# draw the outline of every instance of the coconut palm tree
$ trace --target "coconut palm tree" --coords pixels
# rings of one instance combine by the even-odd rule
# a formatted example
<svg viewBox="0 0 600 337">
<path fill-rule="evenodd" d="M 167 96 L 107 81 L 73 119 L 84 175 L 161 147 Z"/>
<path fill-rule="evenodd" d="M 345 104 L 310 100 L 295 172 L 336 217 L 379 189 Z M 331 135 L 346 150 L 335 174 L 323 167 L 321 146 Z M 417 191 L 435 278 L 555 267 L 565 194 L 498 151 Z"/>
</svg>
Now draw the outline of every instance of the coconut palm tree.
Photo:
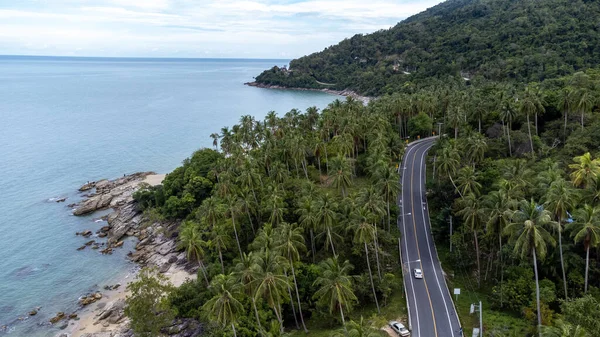
<svg viewBox="0 0 600 337">
<path fill-rule="evenodd" d="M 584 291 L 587 294 L 588 284 L 589 260 L 589 253 L 590 247 L 597 247 L 600 243 L 600 209 L 586 204 L 583 208 L 576 211 L 574 215 L 575 221 L 569 226 L 571 231 L 572 231 L 575 242 L 583 242 L 586 253 L 585 286 Z"/>
<path fill-rule="evenodd" d="M 557 104 L 557 108 L 562 112 L 564 118 L 563 135 L 563 144 L 566 140 L 566 133 L 568 117 L 572 109 L 573 105 L 573 97 L 572 91 L 574 90 L 570 87 L 565 87 L 560 91 Z"/>
<path fill-rule="evenodd" d="M 530 123 L 530 116 L 531 114 L 535 115 L 535 121 L 536 135 L 538 134 L 537 117 L 539 113 L 543 113 L 545 109 L 543 105 L 543 99 L 536 84 L 530 84 L 526 88 L 520 101 L 520 113 L 526 116 L 527 120 L 527 124 L 530 143 L 531 151 L 533 155 L 534 151 Z"/>
<path fill-rule="evenodd" d="M 479 177 L 479 175 L 472 166 L 465 166 L 458 171 L 458 175 L 457 180 L 458 186 L 461 196 L 465 196 L 469 194 L 473 194 L 477 197 L 480 193 L 480 190 L 482 186 L 477 180 Z"/>
<path fill-rule="evenodd" d="M 346 197 L 346 190 L 352 185 L 351 174 L 351 168 L 349 163 L 347 159 L 340 155 L 339 155 L 331 160 L 330 168 L 331 174 L 329 178 L 334 187 L 341 191 L 342 197 Z"/>
<path fill-rule="evenodd" d="M 546 337 L 590 337 L 590 334 L 582 327 L 576 324 L 576 326 L 561 320 L 557 320 L 553 326 L 543 326 L 541 330 L 541 336 Z"/>
<path fill-rule="evenodd" d="M 563 284 L 565 295 L 565 299 L 568 298 L 566 274 L 564 264 L 562 244 L 562 235 L 563 223 L 568 217 L 568 212 L 574 209 L 577 198 L 577 194 L 575 190 L 568 185 L 570 185 L 565 179 L 559 179 L 552 183 L 551 184 L 545 195 L 545 199 L 544 206 L 553 214 L 554 218 L 557 222 L 557 228 L 559 248 L 561 267 L 563 279 Z"/>
<path fill-rule="evenodd" d="M 590 153 L 588 152 L 580 156 L 578 156 L 573 159 L 575 163 L 568 166 L 574 171 L 571 174 L 572 181 L 574 186 L 579 187 L 583 186 L 585 188 L 596 182 L 598 174 L 600 174 L 600 159 L 593 159 Z"/>
<path fill-rule="evenodd" d="M 336 211 L 338 206 L 333 197 L 327 193 L 320 196 L 317 200 L 317 223 L 321 232 L 318 236 L 325 236 L 325 249 L 327 249 L 328 245 L 331 247 L 333 255 L 336 256 L 334 244 L 334 236 L 337 240 L 341 238 L 334 230 L 335 224 L 336 226 L 338 216 Z"/>
<path fill-rule="evenodd" d="M 452 177 L 454 175 L 455 175 L 460 165 L 460 156 L 453 141 L 449 141 L 441 145 L 441 148 L 437 152 L 438 173 L 440 177 L 447 175 L 458 194 L 462 197 L 462 194 L 456 185 Z"/>
<path fill-rule="evenodd" d="M 299 215 L 299 222 L 302 227 L 310 233 L 312 257 L 314 263 L 316 251 L 314 240 L 314 231 L 318 226 L 318 220 L 316 202 L 309 196 L 301 198 L 299 206 L 296 211 L 296 214 Z"/>
<path fill-rule="evenodd" d="M 510 134 L 512 127 L 512 122 L 517 116 L 517 110 L 515 107 L 515 100 L 510 94 L 503 93 L 499 101 L 500 102 L 499 111 L 500 117 L 503 124 L 506 124 L 507 136 L 509 154 L 512 158 L 512 153 L 511 138 Z"/>
<path fill-rule="evenodd" d="M 224 327 L 230 324 L 235 337 L 237 336 L 235 326 L 235 324 L 239 316 L 244 313 L 244 307 L 238 299 L 241 296 L 239 284 L 232 275 L 226 276 L 222 274 L 218 274 L 212 282 L 211 287 L 215 293 L 213 297 L 206 302 L 202 307 L 202 311 L 209 320 L 218 323 Z"/>
<path fill-rule="evenodd" d="M 227 207 L 227 211 L 232 221 L 232 227 L 233 227 L 237 245 L 240 256 L 242 256 L 242 252 L 240 243 L 237 231 L 237 228 L 235 220 L 240 208 L 239 201 L 237 196 L 232 194 L 225 197 L 225 203 Z"/>
<path fill-rule="evenodd" d="M 304 331 L 308 332 L 304 321 L 298 287 L 295 272 L 294 263 L 300 260 L 299 252 L 305 251 L 306 249 L 304 238 L 302 234 L 302 229 L 294 225 L 286 223 L 282 223 L 278 228 L 276 243 L 276 248 L 284 257 L 288 259 L 291 269 L 293 277 L 299 312 Z"/>
<path fill-rule="evenodd" d="M 256 307 L 255 289 L 254 288 L 256 285 L 255 281 L 259 272 L 258 267 L 256 263 L 254 252 L 244 253 L 238 263 L 235 265 L 233 274 L 241 285 L 243 285 L 245 292 L 251 299 L 259 331 L 261 331 L 262 327 L 258 312 L 257 305 Z"/>
<path fill-rule="evenodd" d="M 487 143 L 484 136 L 479 133 L 474 133 L 466 139 L 465 146 L 466 153 L 474 168 L 476 163 L 481 162 L 484 158 L 485 152 L 487 149 Z"/>
<path fill-rule="evenodd" d="M 209 285 L 208 279 L 203 261 L 205 255 L 204 248 L 207 244 L 203 239 L 198 229 L 196 224 L 192 222 L 186 222 L 182 225 L 182 229 L 179 234 L 179 247 L 185 250 L 188 260 L 196 260 L 199 265 L 207 285 Z"/>
<path fill-rule="evenodd" d="M 322 275 L 315 280 L 314 284 L 320 286 L 313 296 L 321 305 L 326 305 L 331 315 L 335 311 L 339 311 L 344 329 L 346 329 L 344 309 L 349 312 L 353 302 L 357 300 L 353 290 L 352 279 L 348 274 L 353 267 L 347 260 L 340 264 L 337 257 L 329 258 L 321 263 Z"/>
<path fill-rule="evenodd" d="M 374 178 L 375 182 L 375 186 L 380 190 L 386 202 L 387 217 L 388 223 L 388 231 L 390 230 L 391 222 L 390 208 L 390 204 L 395 201 L 398 194 L 400 190 L 399 176 L 395 168 L 388 166 L 386 167 L 382 167 L 378 170 L 376 170 Z"/>
<path fill-rule="evenodd" d="M 374 337 L 381 336 L 380 331 L 372 326 L 372 322 L 365 320 L 362 315 L 359 321 L 350 320 L 347 325 L 347 332 L 343 329 L 339 332 L 333 336 L 340 337 Z"/>
<path fill-rule="evenodd" d="M 478 234 L 485 215 L 485 210 L 480 199 L 471 193 L 457 200 L 457 205 L 459 209 L 456 214 L 462 217 L 466 225 L 473 233 L 474 240 L 476 251 L 478 278 L 478 287 L 480 287 L 481 278 L 480 257 L 480 251 Z"/>
<path fill-rule="evenodd" d="M 532 259 L 534 270 L 536 286 L 536 298 L 537 308 L 538 328 L 542 326 L 540 299 L 539 281 L 537 263 L 537 258 L 543 259 L 546 255 L 548 245 L 555 246 L 555 241 L 549 233 L 544 227 L 547 226 L 556 226 L 555 222 L 551 220 L 551 216 L 550 212 L 544 209 L 531 199 L 530 201 L 522 200 L 519 205 L 519 209 L 512 216 L 512 223 L 506 229 L 514 243 L 514 252 L 524 258 L 530 255 Z"/>
<path fill-rule="evenodd" d="M 213 133 L 209 136 L 213 139 L 213 145 L 215 148 L 215 150 L 218 150 L 218 144 L 219 134 L 217 133 Z"/>
<path fill-rule="evenodd" d="M 281 334 L 283 331 L 283 319 L 281 306 L 281 302 L 286 299 L 286 291 L 289 287 L 288 278 L 283 274 L 282 267 L 287 262 L 284 258 L 268 249 L 266 249 L 255 257 L 256 278 L 251 283 L 255 292 L 254 296 L 255 300 L 263 298 L 274 312 L 279 322 Z"/>
<path fill-rule="evenodd" d="M 364 246 L 365 258 L 367 263 L 374 299 L 379 314 L 380 312 L 376 291 L 375 290 L 369 256 L 368 243 L 373 242 L 375 251 L 378 249 L 375 239 L 375 226 L 371 223 L 373 216 L 370 212 L 363 207 L 361 207 L 352 212 L 352 224 L 350 228 L 354 233 L 353 241 L 357 244 L 361 244 Z"/>
</svg>

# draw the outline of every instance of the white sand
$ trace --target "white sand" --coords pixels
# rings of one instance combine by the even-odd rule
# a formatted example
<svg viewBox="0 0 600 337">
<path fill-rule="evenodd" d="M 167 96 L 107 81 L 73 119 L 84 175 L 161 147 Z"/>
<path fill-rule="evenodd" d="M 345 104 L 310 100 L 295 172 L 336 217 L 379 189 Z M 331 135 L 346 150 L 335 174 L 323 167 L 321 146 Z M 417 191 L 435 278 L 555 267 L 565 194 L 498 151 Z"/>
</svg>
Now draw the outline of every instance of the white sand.
<svg viewBox="0 0 600 337">
<path fill-rule="evenodd" d="M 120 328 L 120 324 L 110 325 L 107 327 L 103 327 L 102 322 L 98 323 L 96 319 L 99 314 L 103 312 L 104 308 L 108 308 L 112 302 L 125 298 L 129 293 L 126 289 L 127 280 L 123 279 L 122 285 L 119 289 L 102 292 L 104 298 L 90 305 L 78 313 L 80 319 L 77 321 L 71 321 L 71 324 L 68 329 L 72 332 L 71 337 L 80 337 L 87 333 L 94 333 L 117 330 Z M 196 274 L 190 274 L 183 270 L 177 269 L 173 266 L 170 271 L 164 274 L 173 285 L 178 287 L 188 279 L 196 279 Z M 105 307 L 101 309 L 96 308 L 101 303 L 106 303 Z M 134 281 L 130 277 L 128 281 Z"/>
<path fill-rule="evenodd" d="M 143 183 L 146 183 L 152 186 L 160 185 L 165 178 L 166 176 L 166 174 L 158 174 L 154 175 L 148 175 L 143 181 Z"/>
</svg>

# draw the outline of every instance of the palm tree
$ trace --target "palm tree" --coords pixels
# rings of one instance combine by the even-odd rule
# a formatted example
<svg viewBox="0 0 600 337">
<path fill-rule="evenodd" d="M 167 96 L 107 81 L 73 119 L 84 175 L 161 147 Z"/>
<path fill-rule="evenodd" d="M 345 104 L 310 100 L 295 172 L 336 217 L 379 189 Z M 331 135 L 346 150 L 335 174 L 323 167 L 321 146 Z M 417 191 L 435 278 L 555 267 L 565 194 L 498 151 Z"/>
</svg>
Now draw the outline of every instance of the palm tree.
<svg viewBox="0 0 600 337">
<path fill-rule="evenodd" d="M 234 268 L 234 275 L 239 283 L 243 285 L 245 290 L 246 294 L 251 298 L 255 315 L 256 320 L 258 325 L 259 331 L 262 330 L 261 322 L 259 317 L 258 310 L 256 304 L 255 291 L 254 286 L 257 284 L 254 282 L 257 278 L 258 272 L 254 252 L 247 253 L 249 254 L 244 253 L 239 261 Z"/>
<path fill-rule="evenodd" d="M 212 283 L 211 287 L 216 294 L 202 306 L 202 310 L 209 320 L 217 323 L 224 327 L 228 325 L 231 325 L 234 335 L 237 336 L 235 326 L 238 316 L 244 313 L 244 308 L 240 301 L 236 297 L 240 296 L 239 285 L 231 275 L 227 276 L 221 274 L 216 276 Z"/>
<path fill-rule="evenodd" d="M 454 142 L 450 141 L 442 145 L 442 147 L 437 151 L 438 172 L 440 176 L 447 175 L 455 189 L 459 194 L 462 198 L 462 195 L 451 176 L 456 174 L 460 164 L 460 156 L 457 150 Z"/>
<path fill-rule="evenodd" d="M 575 106 L 581 115 L 581 124 L 582 130 L 584 127 L 584 118 L 585 114 L 591 112 L 596 102 L 596 98 L 594 96 L 593 92 L 587 88 L 579 88 L 573 92 L 575 102 Z"/>
<path fill-rule="evenodd" d="M 557 107 L 562 113 L 564 117 L 563 138 L 563 144 L 566 140 L 566 132 L 567 126 L 568 116 L 571 111 L 573 103 L 572 94 L 573 89 L 569 87 L 565 87 L 560 91 L 558 101 Z"/>
<path fill-rule="evenodd" d="M 277 244 L 276 249 L 281 252 L 282 256 L 287 258 L 291 267 L 300 316 L 304 331 L 308 333 L 308 331 L 304 322 L 301 304 L 294 266 L 294 263 L 300 260 L 299 252 L 306 250 L 305 242 L 302 233 L 302 229 L 293 225 L 286 223 L 282 223 L 278 229 Z"/>
<path fill-rule="evenodd" d="M 574 186 L 579 187 L 583 186 L 585 189 L 597 180 L 597 177 L 600 172 L 600 159 L 592 159 L 589 151 L 581 156 L 576 157 L 572 160 L 574 160 L 575 164 L 570 164 L 569 167 L 574 170 L 571 174 L 572 181 Z"/>
<path fill-rule="evenodd" d="M 329 244 L 332 250 L 333 255 L 336 256 L 334 244 L 334 236 L 338 238 L 341 237 L 333 230 L 336 223 L 337 213 L 336 214 L 337 204 L 333 198 L 329 194 L 325 194 L 320 196 L 317 200 L 317 217 L 318 225 L 322 232 L 317 236 L 325 235 L 325 247 L 327 250 L 327 245 Z"/>
<path fill-rule="evenodd" d="M 340 332 L 333 336 L 341 337 L 343 336 L 350 337 L 374 337 L 381 336 L 380 331 L 372 326 L 372 323 L 369 321 L 367 321 L 361 316 L 359 321 L 350 320 L 347 325 L 347 334 L 344 329 Z"/>
<path fill-rule="evenodd" d="M 349 163 L 347 159 L 340 155 L 333 158 L 330 165 L 330 169 L 332 173 L 329 179 L 332 182 L 334 187 L 341 190 L 342 197 L 346 197 L 346 190 L 352 185 L 351 174 L 351 168 Z"/>
<path fill-rule="evenodd" d="M 517 116 L 517 110 L 515 107 L 515 102 L 514 98 L 506 94 L 502 94 L 500 101 L 499 113 L 503 124 L 506 123 L 507 137 L 508 144 L 509 154 L 512 158 L 512 152 L 511 139 L 510 132 L 512 128 L 512 122 Z"/>
<path fill-rule="evenodd" d="M 186 222 L 181 226 L 183 227 L 179 234 L 179 247 L 184 249 L 186 252 L 188 260 L 195 259 L 199 264 L 207 285 L 208 287 L 209 283 L 207 276 L 205 267 L 202 260 L 203 260 L 205 253 L 203 247 L 207 244 L 202 239 L 201 235 L 195 223 L 191 222 Z"/>
<path fill-rule="evenodd" d="M 473 194 L 477 197 L 480 193 L 481 185 L 477 180 L 479 176 L 473 167 L 469 166 L 465 166 L 458 171 L 458 175 L 457 180 L 458 186 L 461 196 L 465 196 L 469 194 Z"/>
<path fill-rule="evenodd" d="M 511 199 L 506 191 L 501 190 L 497 191 L 493 191 L 488 194 L 484 202 L 486 207 L 485 211 L 488 215 L 488 219 L 486 223 L 487 233 L 496 233 L 498 236 L 499 247 L 498 252 L 500 263 L 501 275 L 500 286 L 501 308 L 503 305 L 503 295 L 502 291 L 503 277 L 502 245 L 502 238 L 505 228 L 509 225 L 512 212 L 515 202 Z"/>
<path fill-rule="evenodd" d="M 352 302 L 357 300 L 352 287 L 352 279 L 348 274 L 353 267 L 347 260 L 340 265 L 337 257 L 329 258 L 321 263 L 322 275 L 315 280 L 314 284 L 319 286 L 319 288 L 312 297 L 323 305 L 327 305 L 328 309 L 331 314 L 335 311 L 339 310 L 344 328 L 346 328 L 345 322 L 344 309 L 349 312 Z"/>
<path fill-rule="evenodd" d="M 474 133 L 466 139 L 465 148 L 467 155 L 473 166 L 475 166 L 475 163 L 481 162 L 484 158 L 485 152 L 487 149 L 487 144 L 484 136 L 479 133 Z"/>
<path fill-rule="evenodd" d="M 536 286 L 536 296 L 537 308 L 538 328 L 542 326 L 540 299 L 539 281 L 537 265 L 537 260 L 538 254 L 541 260 L 546 256 L 548 244 L 555 245 L 555 241 L 549 233 L 544 227 L 549 225 L 556 226 L 556 223 L 552 221 L 550 212 L 541 208 L 533 199 L 529 201 L 522 200 L 517 211 L 513 214 L 512 218 L 513 222 L 506 228 L 507 233 L 511 233 L 511 237 L 514 242 L 514 252 L 524 258 L 530 254 L 532 255 Z"/>
<path fill-rule="evenodd" d="M 377 296 L 374 285 L 370 263 L 367 243 L 373 242 L 375 251 L 378 249 L 375 239 L 375 226 L 371 224 L 371 222 L 373 215 L 368 212 L 364 207 L 362 207 L 355 210 L 352 215 L 352 226 L 350 227 L 354 233 L 353 241 L 357 244 L 361 244 L 364 246 L 366 262 L 367 263 L 374 299 L 379 314 L 380 312 Z"/>
<path fill-rule="evenodd" d="M 237 245 L 240 256 L 241 257 L 242 256 L 242 252 L 238 235 L 237 230 L 235 219 L 237 214 L 239 211 L 239 201 L 236 195 L 228 195 L 225 199 L 225 200 L 230 217 L 231 218 Z"/>
<path fill-rule="evenodd" d="M 281 334 L 283 331 L 283 320 L 281 307 L 281 303 L 286 297 L 286 290 L 289 286 L 287 278 L 282 272 L 282 266 L 286 262 L 280 255 L 272 253 L 269 249 L 265 249 L 260 255 L 256 256 L 256 278 L 252 282 L 255 292 L 254 297 L 256 301 L 260 298 L 264 298 L 275 314 L 279 322 Z"/>
<path fill-rule="evenodd" d="M 481 200 L 471 193 L 458 200 L 457 204 L 460 209 L 456 213 L 464 219 L 465 224 L 473 233 L 474 240 L 476 251 L 478 278 L 478 287 L 480 287 L 481 276 L 480 259 L 480 251 L 478 237 L 478 232 L 480 229 L 481 224 L 485 215 L 484 207 L 481 204 Z"/>
<path fill-rule="evenodd" d="M 314 231 L 318 226 L 318 222 L 317 209 L 316 204 L 310 196 L 302 198 L 299 206 L 296 211 L 299 216 L 299 220 L 300 224 L 304 229 L 309 231 L 310 233 L 312 257 L 314 263 L 316 251 L 314 240 Z"/>
<path fill-rule="evenodd" d="M 588 285 L 589 257 L 589 251 L 590 247 L 597 247 L 600 243 L 600 209 L 586 204 L 583 208 L 576 211 L 574 215 L 575 221 L 570 225 L 574 238 L 575 242 L 583 242 L 586 253 L 585 286 L 585 293 L 587 293 Z"/>
<path fill-rule="evenodd" d="M 531 149 L 532 155 L 534 152 L 530 125 L 530 121 L 529 119 L 531 114 L 535 114 L 535 121 L 536 135 L 538 134 L 537 117 L 539 113 L 543 113 L 545 109 L 543 105 L 544 101 L 537 87 L 537 84 L 534 83 L 527 86 L 524 93 L 520 103 L 520 113 L 526 115 L 527 121 L 528 131 Z"/>
<path fill-rule="evenodd" d="M 568 184 L 564 179 L 559 179 L 552 183 L 547 191 L 544 204 L 548 210 L 554 215 L 554 218 L 557 222 L 557 226 L 559 249 L 561 263 L 561 267 L 563 279 L 563 284 L 566 300 L 568 297 L 566 276 L 564 264 L 562 244 L 562 227 L 564 222 L 568 217 L 568 212 L 575 208 L 575 201 L 577 198 L 577 194 Z"/>
<path fill-rule="evenodd" d="M 229 245 L 230 241 L 230 233 L 227 232 L 224 226 L 220 224 L 221 225 L 214 226 L 211 232 L 211 239 L 209 242 L 209 246 L 216 248 L 218 253 L 222 271 L 222 274 L 225 274 L 223 257 L 222 254 L 223 250 L 227 250 L 227 246 Z"/>
<path fill-rule="evenodd" d="M 213 145 L 215 148 L 215 150 L 218 150 L 218 144 L 219 134 L 217 133 L 213 133 L 209 136 L 213 139 Z"/>
<path fill-rule="evenodd" d="M 399 177 L 397 171 L 392 167 L 387 166 L 377 170 L 374 177 L 375 181 L 375 185 L 381 192 L 385 200 L 387 205 L 387 209 L 388 231 L 390 230 L 391 223 L 390 206 L 391 202 L 395 202 L 397 196 L 400 190 Z"/>
<path fill-rule="evenodd" d="M 582 327 L 578 325 L 575 326 L 571 324 L 561 320 L 557 320 L 553 326 L 543 326 L 541 330 L 542 333 L 541 336 L 546 337 L 588 337 L 590 336 L 586 330 Z"/>
</svg>

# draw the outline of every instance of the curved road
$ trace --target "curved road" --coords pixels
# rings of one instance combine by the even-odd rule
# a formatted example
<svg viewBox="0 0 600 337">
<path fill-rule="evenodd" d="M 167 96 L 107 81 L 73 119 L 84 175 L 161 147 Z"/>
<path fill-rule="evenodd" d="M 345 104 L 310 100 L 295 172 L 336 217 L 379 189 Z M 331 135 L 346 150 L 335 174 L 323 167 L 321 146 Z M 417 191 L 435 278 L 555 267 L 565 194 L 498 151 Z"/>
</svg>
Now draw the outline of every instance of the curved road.
<svg viewBox="0 0 600 337">
<path fill-rule="evenodd" d="M 428 207 L 425 192 L 425 172 L 427 152 L 435 142 L 435 138 L 429 138 L 409 144 L 405 153 L 401 170 L 402 193 L 398 201 L 401 213 L 398 219 L 398 227 L 402 234 L 401 246 L 402 262 L 402 267 L 404 271 L 404 285 L 406 290 L 412 337 L 461 337 L 460 326 L 450 292 L 448 290 L 431 233 Z M 413 273 L 414 267 L 423 270 L 423 279 L 415 279 Z"/>
</svg>

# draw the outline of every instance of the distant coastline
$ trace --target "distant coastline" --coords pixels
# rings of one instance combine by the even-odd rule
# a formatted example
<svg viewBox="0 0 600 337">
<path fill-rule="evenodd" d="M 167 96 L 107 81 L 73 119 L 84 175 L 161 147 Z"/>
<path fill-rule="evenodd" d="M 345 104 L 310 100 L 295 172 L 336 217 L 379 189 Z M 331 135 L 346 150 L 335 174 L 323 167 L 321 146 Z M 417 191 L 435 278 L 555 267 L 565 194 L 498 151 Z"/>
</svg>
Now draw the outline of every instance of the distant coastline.
<svg viewBox="0 0 600 337">
<path fill-rule="evenodd" d="M 374 99 L 373 97 L 364 96 L 360 95 L 353 91 L 349 90 L 342 90 L 342 91 L 323 88 L 324 89 L 301 88 L 291 87 L 287 87 L 275 85 L 269 85 L 256 82 L 247 82 L 243 85 L 260 88 L 271 89 L 287 90 L 302 91 L 313 91 L 329 93 L 330 94 L 343 96 L 347 97 L 351 97 L 355 99 L 363 102 L 366 106 L 370 101 Z"/>
</svg>

